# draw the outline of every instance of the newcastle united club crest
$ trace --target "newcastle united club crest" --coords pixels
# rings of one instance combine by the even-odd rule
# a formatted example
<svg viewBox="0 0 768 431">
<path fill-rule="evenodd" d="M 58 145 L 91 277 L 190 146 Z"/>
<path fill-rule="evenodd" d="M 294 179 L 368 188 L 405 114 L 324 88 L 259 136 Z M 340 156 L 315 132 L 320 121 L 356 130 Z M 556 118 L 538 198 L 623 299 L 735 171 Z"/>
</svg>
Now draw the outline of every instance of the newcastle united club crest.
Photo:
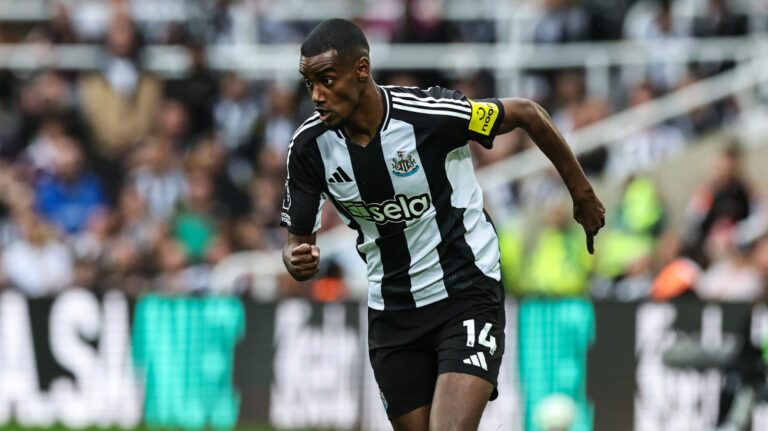
<svg viewBox="0 0 768 431">
<path fill-rule="evenodd" d="M 397 151 L 397 157 L 392 159 L 392 173 L 397 176 L 404 177 L 409 176 L 413 174 L 418 171 L 419 167 L 416 162 L 412 155 L 404 156 L 405 151 Z"/>
</svg>

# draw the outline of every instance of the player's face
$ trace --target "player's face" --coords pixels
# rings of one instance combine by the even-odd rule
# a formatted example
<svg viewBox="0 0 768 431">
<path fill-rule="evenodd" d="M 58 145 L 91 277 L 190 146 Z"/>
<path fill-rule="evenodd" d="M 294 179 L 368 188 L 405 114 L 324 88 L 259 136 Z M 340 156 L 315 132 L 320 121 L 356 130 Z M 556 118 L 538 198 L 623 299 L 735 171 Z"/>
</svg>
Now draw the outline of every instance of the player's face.
<svg viewBox="0 0 768 431">
<path fill-rule="evenodd" d="M 329 126 L 333 128 L 338 128 L 354 113 L 359 103 L 362 84 L 365 80 L 360 77 L 359 62 L 347 61 L 339 57 L 335 50 L 331 50 L 312 57 L 301 57 L 299 69 L 304 78 L 305 85 L 311 96 L 316 110 L 320 115 L 320 119 Z"/>
</svg>

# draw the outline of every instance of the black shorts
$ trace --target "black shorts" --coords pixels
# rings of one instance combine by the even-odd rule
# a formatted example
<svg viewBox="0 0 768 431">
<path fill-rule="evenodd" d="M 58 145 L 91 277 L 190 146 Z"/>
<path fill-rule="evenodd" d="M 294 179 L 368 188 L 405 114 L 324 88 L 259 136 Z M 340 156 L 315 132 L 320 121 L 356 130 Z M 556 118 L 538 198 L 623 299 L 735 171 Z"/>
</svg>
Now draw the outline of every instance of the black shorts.
<svg viewBox="0 0 768 431">
<path fill-rule="evenodd" d="M 431 404 L 438 374 L 456 372 L 478 376 L 492 383 L 494 388 L 490 400 L 497 398 L 497 379 L 504 349 L 505 316 L 502 285 L 498 283 L 498 291 L 491 294 L 485 289 L 466 288 L 459 295 L 419 308 L 400 311 L 382 311 L 369 309 L 369 353 L 372 366 L 389 419 L 393 419 L 424 405 Z"/>
</svg>

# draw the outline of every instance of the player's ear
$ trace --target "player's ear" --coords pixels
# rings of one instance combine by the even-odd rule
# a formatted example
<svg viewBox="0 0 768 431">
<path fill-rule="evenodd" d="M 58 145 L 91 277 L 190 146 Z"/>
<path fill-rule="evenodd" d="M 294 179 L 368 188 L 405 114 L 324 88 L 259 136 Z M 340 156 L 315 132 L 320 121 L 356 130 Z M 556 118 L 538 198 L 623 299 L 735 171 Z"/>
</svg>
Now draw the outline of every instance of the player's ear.
<svg viewBox="0 0 768 431">
<path fill-rule="evenodd" d="M 357 61 L 356 71 L 357 79 L 361 82 L 365 81 L 369 78 L 370 74 L 370 63 L 368 57 L 362 57 Z"/>
</svg>

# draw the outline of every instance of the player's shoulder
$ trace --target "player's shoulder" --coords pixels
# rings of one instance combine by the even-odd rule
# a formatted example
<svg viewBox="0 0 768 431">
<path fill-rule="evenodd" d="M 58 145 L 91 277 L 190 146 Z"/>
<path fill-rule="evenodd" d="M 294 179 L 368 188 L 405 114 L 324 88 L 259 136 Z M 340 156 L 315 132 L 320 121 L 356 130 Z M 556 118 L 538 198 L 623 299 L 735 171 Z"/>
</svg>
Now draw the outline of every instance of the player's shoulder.
<svg viewBox="0 0 768 431">
<path fill-rule="evenodd" d="M 300 125 L 296 129 L 291 139 L 290 144 L 291 154 L 298 154 L 303 152 L 304 148 L 313 143 L 321 135 L 330 130 L 330 128 L 320 119 L 319 115 L 316 111 Z"/>
<path fill-rule="evenodd" d="M 458 91 L 439 86 L 434 86 L 427 88 L 400 86 L 383 85 L 382 87 L 391 94 L 393 98 L 400 98 L 430 101 L 445 102 L 469 106 L 468 98 Z"/>
<path fill-rule="evenodd" d="M 470 117 L 472 108 L 468 99 L 460 92 L 442 87 L 435 86 L 424 89 L 417 87 L 389 86 L 381 86 L 391 95 L 392 107 L 397 117 L 403 117 L 412 122 L 421 120 L 428 121 L 434 121 L 436 116 L 449 119 L 456 117 L 466 120 Z"/>
</svg>

